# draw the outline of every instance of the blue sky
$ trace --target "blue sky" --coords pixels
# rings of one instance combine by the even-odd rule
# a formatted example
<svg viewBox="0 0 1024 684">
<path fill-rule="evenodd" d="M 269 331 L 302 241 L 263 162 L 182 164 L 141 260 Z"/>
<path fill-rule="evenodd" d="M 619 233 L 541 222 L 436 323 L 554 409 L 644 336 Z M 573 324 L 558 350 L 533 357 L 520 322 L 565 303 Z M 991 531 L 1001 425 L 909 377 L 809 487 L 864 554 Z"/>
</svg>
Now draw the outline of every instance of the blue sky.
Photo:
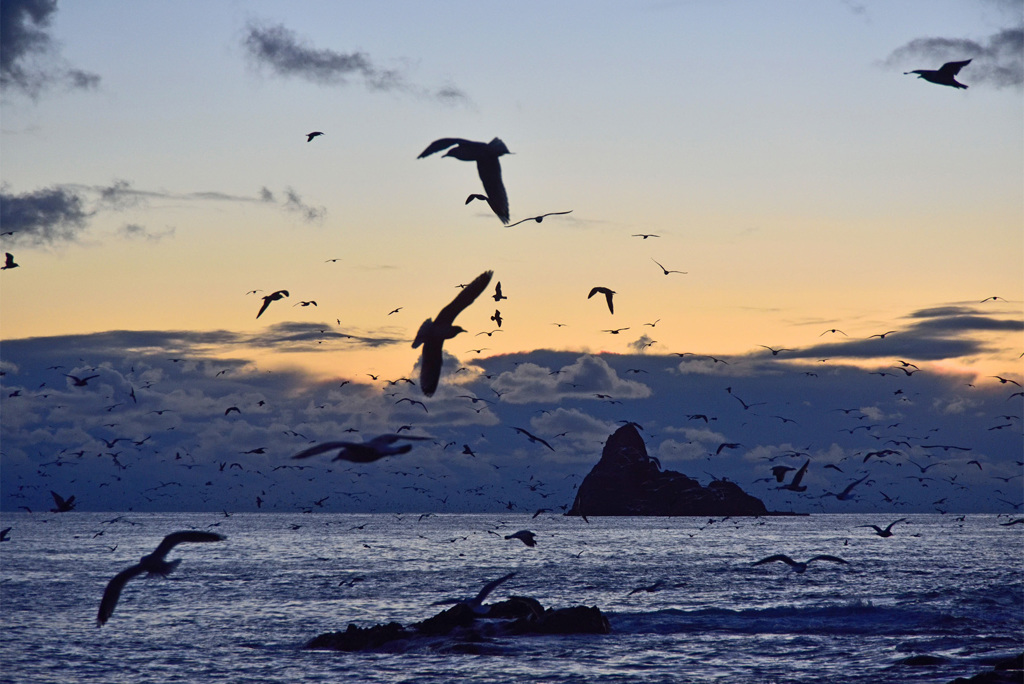
<svg viewBox="0 0 1024 684">
<path fill-rule="evenodd" d="M 700 479 L 728 476 L 776 508 L 888 510 L 878 490 L 925 511 L 944 498 L 965 509 L 1011 510 L 1022 500 L 1020 459 L 1022 400 L 994 375 L 1020 383 L 1024 292 L 1024 120 L 1021 2 L 542 3 L 58 3 L 5 1 L 0 184 L 4 246 L 20 266 L 0 272 L 4 508 L 47 507 L 50 485 L 81 489 L 82 507 L 248 507 L 269 486 L 288 489 L 272 506 L 288 511 L 324 496 L 300 471 L 270 470 L 305 445 L 286 429 L 320 440 L 379 434 L 408 424 L 441 444 L 421 444 L 392 467 L 429 469 L 431 497 L 398 484 L 407 477 L 364 466 L 356 479 L 384 477 L 358 502 L 333 494 L 331 510 L 501 506 L 505 498 L 528 508 L 547 499 L 514 479 L 541 478 L 563 505 L 619 420 L 637 421 L 662 464 Z M 422 408 L 396 401 L 384 379 L 418 376 L 415 330 L 484 269 L 503 283 L 502 331 L 488 336 L 495 302 L 482 297 L 457 320 L 468 332 L 448 342 L 442 389 Z M 473 165 L 437 155 L 415 159 L 431 140 L 452 136 L 505 142 L 513 154 L 500 158 L 513 221 L 551 211 L 573 212 L 508 228 L 468 194 L 482 191 Z M 755 481 L 788 450 L 811 454 L 813 492 L 789 502 Z M 959 91 L 902 73 L 968 58 Z M 819 496 L 857 478 L 849 469 L 872 473 L 861 502 Z M 623 403 L 608 403 L 542 380 L 570 375 Z M 197 479 L 154 502 L 141 494 L 176 473 Z M 514 424 L 560 442 L 556 453 L 540 453 L 510 429 Z M 218 465 L 254 447 L 267 449 L 231 471 L 231 485 L 217 486 Z M 586 293 L 597 284 L 617 291 L 615 315 Z M 861 460 L 889 439 L 899 466 Z M 263 294 L 281 289 L 292 293 L 255 319 Z M 906 479 L 930 458 L 940 483 Z M 101 374 L 89 387 L 74 387 L 63 374 Z M 135 465 L 122 472 L 111 463 L 118 446 Z M 686 415 L 716 413 L 720 423 L 700 426 Z M 850 432 L 843 415 L 878 427 Z M 493 400 L 479 412 L 460 393 Z M 707 458 L 726 440 L 745 446 Z M 744 410 L 731 394 L 766 406 Z M 488 496 L 463 491 L 489 482 Z M 452 457 L 466 443 L 479 455 Z"/>
</svg>

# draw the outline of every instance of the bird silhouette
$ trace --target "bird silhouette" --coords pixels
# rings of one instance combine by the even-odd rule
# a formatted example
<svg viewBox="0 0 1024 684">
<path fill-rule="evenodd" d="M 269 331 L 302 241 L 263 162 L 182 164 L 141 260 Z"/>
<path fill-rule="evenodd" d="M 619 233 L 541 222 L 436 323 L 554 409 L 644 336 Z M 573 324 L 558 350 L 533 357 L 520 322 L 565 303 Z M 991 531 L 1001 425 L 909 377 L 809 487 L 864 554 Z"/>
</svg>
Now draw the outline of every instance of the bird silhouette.
<svg viewBox="0 0 1024 684">
<path fill-rule="evenodd" d="M 5 252 L 5 261 L 4 265 L 0 269 L 1 270 L 5 270 L 13 268 L 19 267 L 19 264 L 15 263 L 12 253 Z"/>
<path fill-rule="evenodd" d="M 600 293 L 604 294 L 610 313 L 614 314 L 613 301 L 613 295 L 617 293 L 606 287 L 596 286 L 593 287 L 588 295 L 588 299 L 592 298 L 595 294 Z"/>
<path fill-rule="evenodd" d="M 314 131 L 307 134 L 307 142 L 311 142 L 316 137 L 324 135 L 324 133 L 320 131 Z"/>
<path fill-rule="evenodd" d="M 269 306 L 271 302 L 280 300 L 282 298 L 290 296 L 288 290 L 280 290 L 263 297 L 263 303 L 256 316 L 257 320 Z"/>
<path fill-rule="evenodd" d="M 504 299 L 508 298 L 502 294 L 501 282 L 499 280 L 496 284 L 494 293 L 492 296 L 495 301 L 499 302 Z"/>
<path fill-rule="evenodd" d="M 476 161 L 478 174 L 481 180 L 486 194 L 485 198 L 492 210 L 505 225 L 509 223 L 509 208 L 507 195 L 502 180 L 499 157 L 510 153 L 507 147 L 498 137 L 487 143 L 471 141 L 459 138 L 442 138 L 431 143 L 417 158 L 423 158 L 441 150 L 452 148 L 443 156 L 455 158 L 464 161 Z M 469 199 L 475 199 L 480 197 L 471 195 Z"/>
<path fill-rule="evenodd" d="M 361 443 L 345 441 L 330 441 L 306 449 L 291 458 L 296 459 L 303 459 L 330 451 L 339 450 L 332 460 L 345 460 L 356 463 L 369 463 L 391 455 L 408 453 L 412 448 L 412 444 L 395 444 L 400 440 L 415 440 L 420 441 L 429 439 L 428 437 L 394 434 L 383 434 Z"/>
<path fill-rule="evenodd" d="M 531 547 L 536 546 L 535 533 L 528 530 L 520 530 L 513 534 L 504 536 L 506 540 L 514 539 L 518 539 L 524 543 L 527 546 Z"/>
<path fill-rule="evenodd" d="M 652 258 L 652 261 L 658 265 L 666 276 L 672 273 L 687 274 L 687 272 L 676 270 L 671 270 L 667 269 L 661 264 Z"/>
<path fill-rule="evenodd" d="M 525 436 L 529 439 L 531 443 L 539 443 L 545 446 L 550 450 L 555 451 L 555 449 L 547 442 L 545 440 L 534 435 L 522 428 L 513 426 L 512 429 L 521 434 Z"/>
<path fill-rule="evenodd" d="M 806 485 L 800 485 L 801 481 L 807 470 L 810 462 L 809 458 L 805 463 L 795 474 L 791 482 L 778 487 L 778 489 L 784 489 L 796 492 L 802 492 L 807 489 Z"/>
<path fill-rule="evenodd" d="M 434 320 L 428 318 L 421 325 L 411 347 L 416 348 L 423 344 L 421 363 L 420 386 L 425 396 L 432 396 L 436 390 L 439 382 L 442 363 L 442 350 L 444 341 L 466 331 L 462 327 L 454 325 L 455 318 L 481 294 L 490 282 L 493 272 L 485 271 L 466 287 L 446 306 L 439 312 Z"/>
<path fill-rule="evenodd" d="M 515 576 L 517 572 L 513 572 L 486 584 L 476 596 L 468 599 L 448 599 L 435 602 L 431 605 L 459 604 L 466 605 L 475 615 L 486 615 L 490 610 L 489 606 L 483 605 L 483 602 L 492 591 L 500 585 Z"/>
<path fill-rule="evenodd" d="M 848 562 L 840 558 L 829 555 L 818 555 L 811 558 L 804 562 L 798 562 L 783 554 L 778 554 L 760 560 L 754 563 L 753 566 L 779 561 L 783 562 L 789 565 L 795 573 L 801 574 L 806 571 L 810 563 L 819 560 L 834 562 L 835 563 L 848 564 Z"/>
<path fill-rule="evenodd" d="M 143 573 L 165 576 L 174 570 L 181 560 L 165 561 L 165 557 L 177 544 L 187 542 L 209 542 L 225 540 L 225 536 L 215 533 L 200 531 L 179 531 L 167 535 L 152 553 L 143 557 L 138 563 L 120 572 L 108 583 L 102 598 L 97 617 L 97 625 L 101 626 L 108 621 L 114 611 L 123 588 L 128 581 Z"/>
<path fill-rule="evenodd" d="M 854 488 L 868 477 L 866 474 L 865 476 L 849 484 L 842 492 L 836 493 L 829 492 L 822 495 L 822 497 L 829 496 L 835 496 L 838 500 L 845 501 L 853 498 L 851 493 Z"/>
<path fill-rule="evenodd" d="M 496 309 L 494 314 L 490 318 L 500 329 L 503 319 L 499 310 Z"/>
<path fill-rule="evenodd" d="M 959 73 L 961 69 L 968 65 L 972 60 L 968 59 L 963 61 L 955 62 L 948 62 L 944 64 L 937 70 L 916 70 L 903 73 L 904 75 L 913 74 L 918 74 L 918 77 L 935 84 L 948 86 L 959 89 L 966 89 L 969 87 L 955 80 L 955 76 Z"/>
<path fill-rule="evenodd" d="M 883 529 L 875 525 L 861 525 L 858 527 L 869 527 L 873 528 L 878 536 L 885 538 L 893 536 L 892 527 L 897 523 L 906 521 L 906 518 L 901 518 L 890 523 L 887 527 Z"/>
<path fill-rule="evenodd" d="M 55 492 L 51 490 L 50 492 L 56 507 L 50 510 L 55 513 L 69 512 L 75 508 L 75 496 L 73 495 L 65 499 Z"/>
<path fill-rule="evenodd" d="M 602 332 L 606 332 L 615 335 L 620 334 L 620 332 L 630 329 L 629 327 L 623 327 L 625 328 L 612 329 L 608 329 L 602 330 Z"/>
<path fill-rule="evenodd" d="M 654 234 L 633 234 L 632 236 L 636 237 L 640 237 L 645 240 L 651 237 L 657 238 L 661 236 L 660 235 Z"/>
<path fill-rule="evenodd" d="M 567 211 L 551 212 L 541 215 L 520 220 L 515 223 L 509 225 L 508 227 L 513 227 L 527 221 L 533 220 L 537 222 L 537 223 L 541 223 L 545 217 L 555 215 L 562 215 L 572 213 L 572 209 Z"/>
<path fill-rule="evenodd" d="M 93 375 L 82 378 L 76 376 L 65 374 L 65 376 L 73 380 L 73 385 L 77 387 L 83 387 L 87 386 L 89 380 L 99 377 L 99 375 Z"/>
</svg>

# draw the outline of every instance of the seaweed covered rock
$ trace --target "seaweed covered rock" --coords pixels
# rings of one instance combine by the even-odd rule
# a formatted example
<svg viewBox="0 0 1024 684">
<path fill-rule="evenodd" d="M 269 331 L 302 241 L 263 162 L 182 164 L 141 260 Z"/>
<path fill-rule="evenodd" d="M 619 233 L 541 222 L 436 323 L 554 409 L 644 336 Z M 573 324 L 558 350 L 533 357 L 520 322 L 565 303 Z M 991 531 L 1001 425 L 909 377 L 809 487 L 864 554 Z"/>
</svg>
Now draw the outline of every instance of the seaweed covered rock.
<svg viewBox="0 0 1024 684">
<path fill-rule="evenodd" d="M 757 516 L 770 514 L 761 500 L 744 492 L 741 488 L 732 482 L 716 480 L 705 486 L 679 472 L 662 470 L 658 461 L 648 455 L 643 440 L 634 424 L 628 423 L 615 431 L 607 441 L 600 460 L 582 482 L 568 515 L 621 516 Z"/>
</svg>

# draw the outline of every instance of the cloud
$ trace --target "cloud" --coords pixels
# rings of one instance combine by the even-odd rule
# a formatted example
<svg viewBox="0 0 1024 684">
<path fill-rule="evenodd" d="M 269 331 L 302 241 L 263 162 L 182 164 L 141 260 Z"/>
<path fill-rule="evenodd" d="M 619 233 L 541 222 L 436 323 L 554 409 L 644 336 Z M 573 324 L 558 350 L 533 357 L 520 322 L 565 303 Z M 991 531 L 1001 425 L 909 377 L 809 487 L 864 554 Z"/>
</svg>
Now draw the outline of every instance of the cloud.
<svg viewBox="0 0 1024 684">
<path fill-rule="evenodd" d="M 549 368 L 529 362 L 518 364 L 514 370 L 501 373 L 494 383 L 495 388 L 502 393 L 502 401 L 513 403 L 548 402 L 571 398 L 597 400 L 605 396 L 615 401 L 649 396 L 651 390 L 641 382 L 621 379 L 603 357 L 584 354 L 571 363 L 553 371 Z"/>
<path fill-rule="evenodd" d="M 67 188 L 56 186 L 19 195 L 7 192 L 6 188 L 0 188 L 0 223 L 5 231 L 14 231 L 17 242 L 26 242 L 31 245 L 50 245 L 57 242 L 72 241 L 86 228 L 87 219 L 93 214 L 85 210 L 82 196 Z"/>
<path fill-rule="evenodd" d="M 57 47 L 48 32 L 49 27 L 57 8 L 57 0 L 4 0 L 0 5 L 0 87 L 16 90 L 36 99 L 47 87 L 61 84 L 70 89 L 94 89 L 101 82 L 98 75 L 71 67 L 58 55 Z"/>
<path fill-rule="evenodd" d="M 285 192 L 286 200 L 282 206 L 288 211 L 297 213 L 302 217 L 304 221 L 311 223 L 321 223 L 326 215 L 326 210 L 323 206 L 317 207 L 305 204 L 295 190 L 291 188 L 286 188 Z"/>
<path fill-rule="evenodd" d="M 1015 27 L 998 31 L 980 42 L 968 39 L 956 38 L 932 37 L 915 39 L 893 51 L 885 61 L 885 65 L 891 67 L 910 67 L 912 62 L 923 61 L 928 63 L 916 67 L 935 69 L 945 62 L 971 59 L 972 63 L 961 72 L 960 79 L 969 85 L 982 84 L 1000 88 L 1013 87 L 1020 88 L 1024 82 L 1024 27 Z"/>
<path fill-rule="evenodd" d="M 158 242 L 167 237 L 173 237 L 175 231 L 175 227 L 167 227 L 163 231 L 153 232 L 138 224 L 129 223 L 124 225 L 118 230 L 118 234 L 123 237 L 130 240 L 141 239 L 152 242 Z"/>
<path fill-rule="evenodd" d="M 284 77 L 298 77 L 319 85 L 346 85 L 352 79 L 359 79 L 370 91 L 396 91 L 431 97 L 447 103 L 463 102 L 467 99 L 464 92 L 451 84 L 432 92 L 407 82 L 406 77 L 398 70 L 379 67 L 367 53 L 358 51 L 346 53 L 311 46 L 282 24 L 269 26 L 257 23 L 251 23 L 242 42 L 252 62 L 258 67 L 265 66 L 278 75 Z"/>
</svg>

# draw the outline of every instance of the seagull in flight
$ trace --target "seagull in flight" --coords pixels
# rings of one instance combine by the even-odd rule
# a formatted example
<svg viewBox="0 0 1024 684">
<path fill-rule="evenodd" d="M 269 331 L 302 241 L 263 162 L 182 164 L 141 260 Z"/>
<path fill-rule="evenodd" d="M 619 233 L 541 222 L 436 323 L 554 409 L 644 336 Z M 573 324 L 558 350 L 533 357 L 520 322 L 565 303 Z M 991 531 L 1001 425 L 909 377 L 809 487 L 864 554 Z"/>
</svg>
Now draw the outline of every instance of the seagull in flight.
<svg viewBox="0 0 1024 684">
<path fill-rule="evenodd" d="M 848 564 L 848 562 L 840 558 L 829 555 L 818 555 L 811 558 L 804 562 L 798 562 L 783 554 L 778 554 L 763 559 L 753 563 L 753 566 L 779 561 L 783 562 L 789 565 L 795 573 L 802 574 L 807 570 L 809 564 L 817 560 L 829 561 L 835 563 Z"/>
<path fill-rule="evenodd" d="M 307 142 L 311 142 L 316 137 L 324 135 L 324 133 L 320 131 L 314 131 L 307 134 Z"/>
<path fill-rule="evenodd" d="M 527 437 L 531 442 L 535 443 L 539 443 L 545 446 L 551 450 L 555 451 L 553 447 L 549 443 L 542 439 L 532 434 L 526 430 L 522 428 L 513 426 L 512 429 L 521 434 Z"/>
<path fill-rule="evenodd" d="M 672 273 L 687 274 L 687 272 L 676 270 L 671 270 L 667 269 L 661 264 L 652 258 L 652 261 L 658 265 L 666 276 Z"/>
<path fill-rule="evenodd" d="M 400 440 L 428 440 L 428 437 L 394 434 L 383 434 L 365 442 L 360 443 L 345 441 L 330 441 L 308 448 L 292 457 L 294 459 L 303 459 L 329 451 L 338 450 L 333 460 L 345 460 L 356 463 L 369 463 L 391 455 L 408 453 L 412 448 L 412 444 L 395 444 Z"/>
<path fill-rule="evenodd" d="M 885 538 L 893 536 L 892 527 L 897 523 L 906 521 L 906 518 L 901 518 L 889 524 L 886 528 L 882 529 L 875 525 L 861 525 L 858 527 L 869 527 L 873 528 L 878 536 Z"/>
<path fill-rule="evenodd" d="M 496 588 L 516 575 L 516 572 L 512 572 L 485 585 L 481 591 L 475 597 L 467 599 L 448 599 L 435 602 L 431 605 L 460 604 L 466 605 L 475 615 L 486 615 L 490 610 L 489 606 L 483 605 L 483 602 L 492 591 Z"/>
<path fill-rule="evenodd" d="M 918 77 L 935 84 L 948 86 L 959 89 L 967 89 L 968 86 L 956 81 L 955 78 L 962 68 L 968 65 L 973 60 L 969 59 L 964 61 L 954 62 L 948 62 L 944 64 L 937 70 L 916 70 L 903 73 L 904 75 L 913 74 L 918 74 Z"/>
<path fill-rule="evenodd" d="M 800 483 L 808 468 L 810 460 L 808 459 L 805 463 L 795 474 L 792 481 L 789 483 L 778 487 L 778 489 L 784 489 L 796 492 L 802 492 L 807 489 L 806 485 L 801 485 Z"/>
<path fill-rule="evenodd" d="M 492 296 L 495 301 L 498 302 L 504 299 L 508 298 L 502 294 L 501 283 L 502 282 L 498 281 L 495 288 L 495 292 Z"/>
<path fill-rule="evenodd" d="M 476 161 L 478 173 L 486 193 L 484 197 L 492 210 L 505 225 L 509 223 L 509 210 L 507 194 L 502 181 L 499 157 L 510 153 L 507 147 L 498 137 L 487 143 L 471 141 L 459 138 L 442 138 L 431 143 L 417 158 L 423 158 L 441 150 L 452 148 L 443 156 L 455 158 L 464 161 Z M 470 199 L 478 198 L 471 195 Z"/>
<path fill-rule="evenodd" d="M 843 491 L 838 493 L 828 492 L 820 496 L 822 497 L 829 496 L 835 496 L 838 500 L 845 501 L 853 498 L 851 493 L 854 488 L 855 487 L 862 482 L 867 479 L 868 475 L 867 475 L 849 484 Z"/>
<path fill-rule="evenodd" d="M 631 236 L 636 237 L 640 237 L 645 240 L 648 238 L 652 237 L 656 238 L 660 237 L 660 235 L 654 234 L 634 234 Z"/>
<path fill-rule="evenodd" d="M 179 531 L 167 535 L 152 553 L 143 557 L 138 563 L 120 572 L 108 583 L 102 598 L 97 617 L 97 625 L 101 626 L 108 621 L 114 611 L 123 588 L 128 581 L 143 573 L 165 576 L 175 569 L 182 560 L 164 561 L 165 557 L 177 544 L 187 542 L 211 542 L 225 540 L 225 536 L 215 533 L 200 531 Z"/>
<path fill-rule="evenodd" d="M 600 293 L 604 294 L 610 313 L 614 314 L 613 303 L 613 295 L 617 293 L 606 287 L 598 286 L 593 287 L 588 295 L 588 299 L 592 298 L 596 294 Z"/>
<path fill-rule="evenodd" d="M 531 547 L 536 546 L 535 533 L 528 530 L 520 530 L 513 534 L 504 536 L 506 540 L 515 539 L 519 539 L 527 546 Z"/>
<path fill-rule="evenodd" d="M 282 298 L 290 296 L 288 290 L 280 290 L 263 297 L 263 303 L 256 317 L 258 319 L 269 306 L 271 302 L 280 300 Z"/>
<path fill-rule="evenodd" d="M 65 376 L 73 380 L 73 385 L 77 387 L 83 387 L 87 386 L 89 380 L 99 377 L 99 374 L 83 377 L 85 378 L 80 378 L 76 376 L 65 374 Z"/>
<path fill-rule="evenodd" d="M 527 221 L 533 220 L 537 222 L 537 223 L 541 223 L 545 217 L 555 215 L 562 215 L 572 213 L 572 209 L 567 211 L 551 212 L 539 216 L 526 218 L 509 225 L 508 227 L 513 227 Z"/>
<path fill-rule="evenodd" d="M 426 319 L 421 325 L 412 345 L 414 349 L 423 344 L 421 364 L 420 386 L 425 396 L 432 396 L 436 390 L 439 382 L 442 364 L 442 348 L 445 340 L 454 338 L 458 334 L 466 331 L 462 327 L 454 325 L 455 318 L 479 296 L 487 287 L 493 275 L 493 271 L 485 271 L 471 283 L 461 290 L 457 296 L 437 314 L 436 319 Z"/>
<path fill-rule="evenodd" d="M 65 512 L 69 512 L 73 510 L 75 506 L 75 496 L 73 495 L 65 499 L 55 492 L 51 490 L 50 492 L 55 504 L 56 508 L 51 509 L 51 512 L 58 513 Z"/>
<path fill-rule="evenodd" d="M 19 264 L 15 263 L 12 253 L 5 252 L 5 261 L 4 265 L 0 269 L 1 270 L 7 270 L 7 269 L 19 267 Z"/>
</svg>

